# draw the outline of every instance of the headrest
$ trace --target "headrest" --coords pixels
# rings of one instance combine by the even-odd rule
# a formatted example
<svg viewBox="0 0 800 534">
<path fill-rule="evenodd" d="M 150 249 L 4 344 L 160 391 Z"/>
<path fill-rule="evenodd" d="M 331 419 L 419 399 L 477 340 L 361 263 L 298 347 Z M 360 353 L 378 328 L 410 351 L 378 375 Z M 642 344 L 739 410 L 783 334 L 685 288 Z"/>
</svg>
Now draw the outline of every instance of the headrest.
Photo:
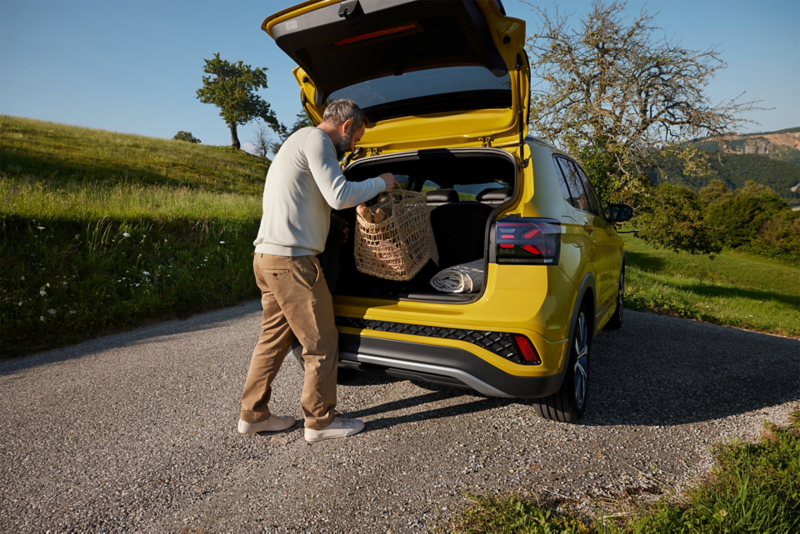
<svg viewBox="0 0 800 534">
<path fill-rule="evenodd" d="M 443 188 L 430 191 L 426 193 L 427 201 L 429 203 L 438 203 L 459 202 L 458 192 L 451 188 Z"/>
<path fill-rule="evenodd" d="M 501 188 L 494 188 L 486 189 L 479 193 L 476 197 L 478 201 L 494 202 L 501 201 L 505 201 L 511 198 L 512 194 L 512 187 L 503 187 Z"/>
</svg>

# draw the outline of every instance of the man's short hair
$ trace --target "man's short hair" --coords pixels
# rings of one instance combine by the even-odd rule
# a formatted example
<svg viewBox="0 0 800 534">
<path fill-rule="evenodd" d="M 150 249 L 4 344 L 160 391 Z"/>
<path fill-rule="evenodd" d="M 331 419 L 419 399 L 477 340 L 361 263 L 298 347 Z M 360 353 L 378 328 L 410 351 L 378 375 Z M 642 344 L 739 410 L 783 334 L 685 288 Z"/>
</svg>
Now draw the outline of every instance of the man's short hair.
<svg viewBox="0 0 800 534">
<path fill-rule="evenodd" d="M 334 126 L 339 126 L 348 120 L 352 121 L 355 130 L 359 129 L 368 121 L 363 111 L 354 101 L 347 99 L 339 99 L 328 104 L 323 115 L 322 120 Z"/>
</svg>

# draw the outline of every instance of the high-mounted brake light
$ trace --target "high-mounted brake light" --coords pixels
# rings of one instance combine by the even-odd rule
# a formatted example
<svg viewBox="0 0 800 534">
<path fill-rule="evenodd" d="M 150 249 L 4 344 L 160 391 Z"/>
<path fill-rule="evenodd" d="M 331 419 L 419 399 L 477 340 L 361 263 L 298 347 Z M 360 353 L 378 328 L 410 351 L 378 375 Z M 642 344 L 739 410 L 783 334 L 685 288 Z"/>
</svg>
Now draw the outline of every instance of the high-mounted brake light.
<svg viewBox="0 0 800 534">
<path fill-rule="evenodd" d="M 497 263 L 508 263 L 546 265 L 553 265 L 558 264 L 560 254 L 561 236 L 561 227 L 558 221 L 543 219 L 518 219 L 498 221 L 496 225 L 496 257 Z"/>
<path fill-rule="evenodd" d="M 334 43 L 335 46 L 340 46 L 354 43 L 394 34 L 414 29 L 418 26 L 412 24 L 373 32 L 363 34 L 342 40 Z"/>
<path fill-rule="evenodd" d="M 540 364 L 541 361 L 535 349 L 529 339 L 522 335 L 515 334 L 514 337 L 516 343 L 519 348 L 525 363 L 532 364 Z"/>
</svg>

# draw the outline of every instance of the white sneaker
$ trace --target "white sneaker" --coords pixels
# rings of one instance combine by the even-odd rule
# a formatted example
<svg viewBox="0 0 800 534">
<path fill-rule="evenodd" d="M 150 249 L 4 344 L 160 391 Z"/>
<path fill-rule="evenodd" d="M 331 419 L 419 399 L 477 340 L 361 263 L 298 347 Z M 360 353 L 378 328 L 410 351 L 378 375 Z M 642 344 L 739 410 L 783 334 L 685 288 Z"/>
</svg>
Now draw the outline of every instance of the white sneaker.
<svg viewBox="0 0 800 534">
<path fill-rule="evenodd" d="M 264 421 L 256 423 L 249 423 L 240 419 L 238 423 L 238 432 L 244 434 L 263 432 L 275 432 L 285 430 L 295 425 L 296 421 L 294 417 L 290 416 L 279 416 L 271 415 L 270 418 Z"/>
<path fill-rule="evenodd" d="M 360 420 L 349 420 L 336 417 L 330 425 L 320 430 L 316 430 L 305 428 L 305 440 L 310 443 L 325 440 L 350 436 L 358 433 L 364 429 L 364 422 Z"/>
</svg>

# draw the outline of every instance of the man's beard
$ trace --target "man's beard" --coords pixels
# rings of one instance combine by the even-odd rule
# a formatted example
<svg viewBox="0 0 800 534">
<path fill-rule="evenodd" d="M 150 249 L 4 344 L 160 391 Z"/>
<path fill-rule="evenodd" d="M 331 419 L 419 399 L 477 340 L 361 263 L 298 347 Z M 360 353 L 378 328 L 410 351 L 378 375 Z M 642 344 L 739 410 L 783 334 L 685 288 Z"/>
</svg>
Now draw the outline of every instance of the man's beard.
<svg viewBox="0 0 800 534">
<path fill-rule="evenodd" d="M 343 134 L 339 142 L 336 146 L 337 160 L 340 161 L 344 158 L 345 154 L 351 149 L 352 133 L 352 129 Z"/>
</svg>

